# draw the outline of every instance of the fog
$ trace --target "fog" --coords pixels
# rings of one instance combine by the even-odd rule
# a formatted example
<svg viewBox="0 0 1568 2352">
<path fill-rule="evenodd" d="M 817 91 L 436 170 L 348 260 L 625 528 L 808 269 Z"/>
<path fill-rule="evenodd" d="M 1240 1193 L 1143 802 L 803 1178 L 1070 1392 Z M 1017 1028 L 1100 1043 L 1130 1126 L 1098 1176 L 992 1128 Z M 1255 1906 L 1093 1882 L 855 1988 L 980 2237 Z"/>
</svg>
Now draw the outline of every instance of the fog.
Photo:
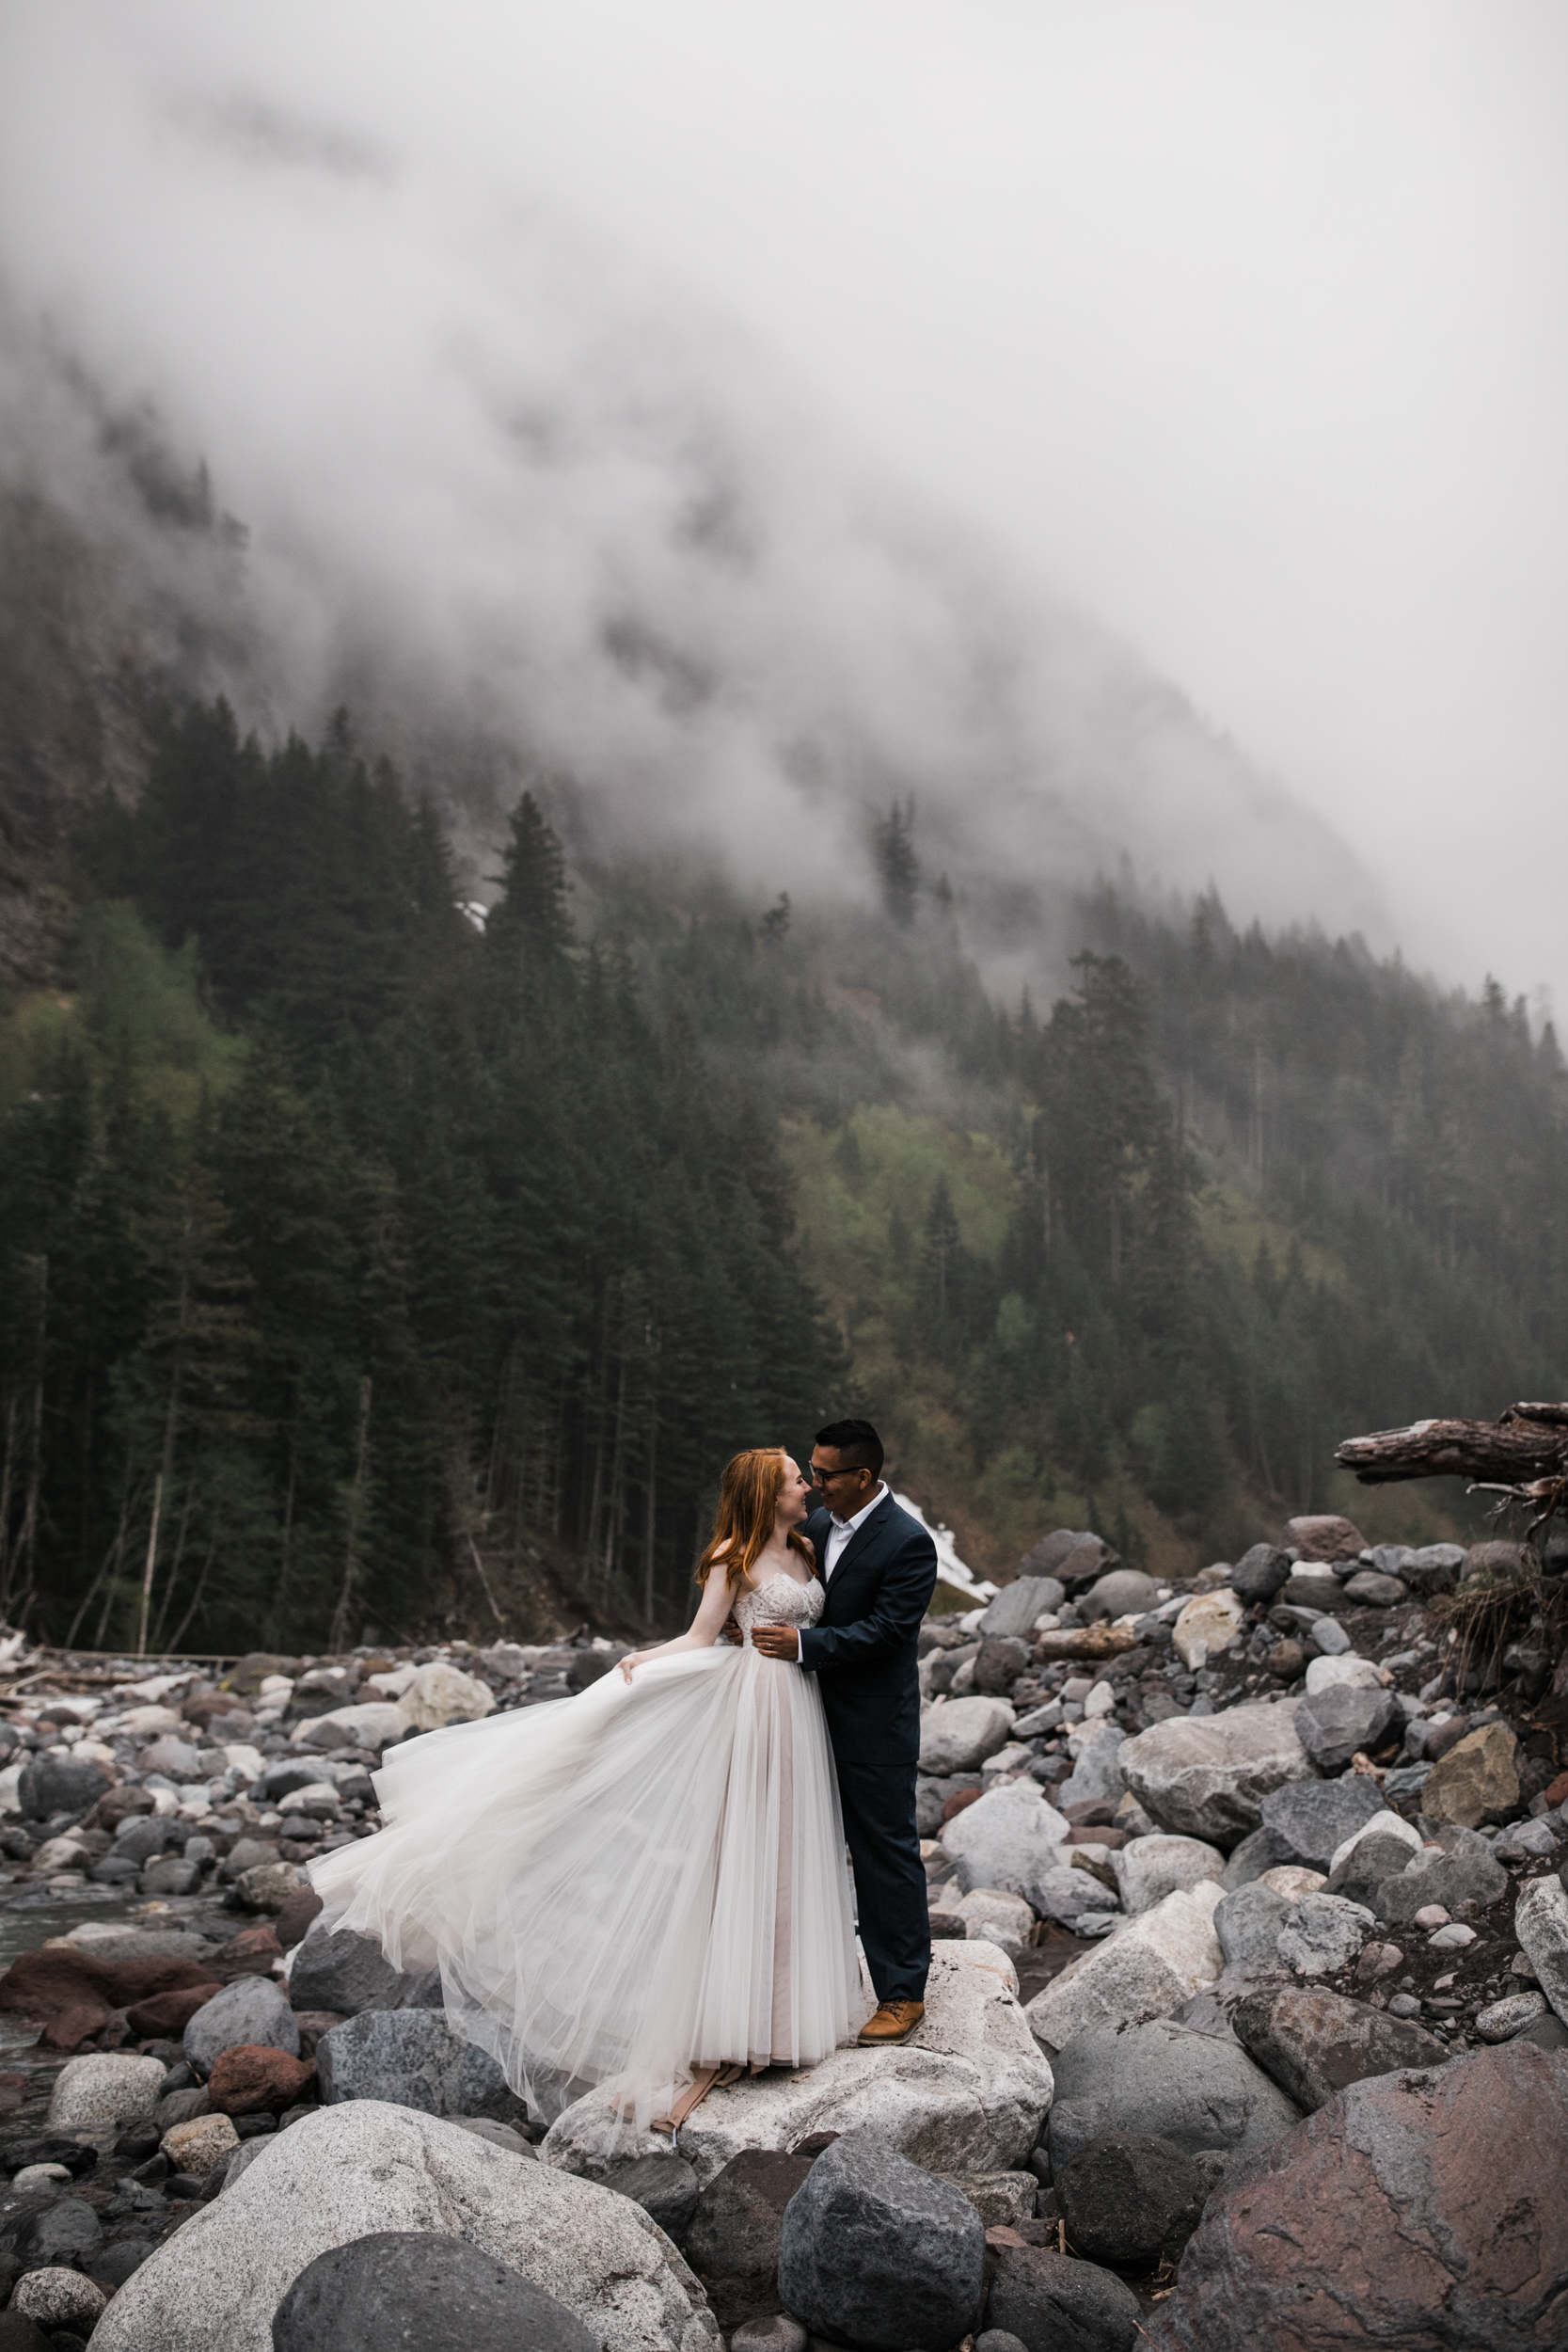
<svg viewBox="0 0 1568 2352">
<path fill-rule="evenodd" d="M 568 10 L 521 5 L 25 6 L 0 19 L 0 267 L 7 284 L 8 460 L 116 537 L 125 570 L 226 624 L 218 667 L 253 717 L 314 723 L 344 691 L 415 766 L 440 761 L 474 843 L 521 772 L 571 776 L 590 845 L 708 850 L 752 888 L 861 886 L 867 810 L 913 792 L 920 847 L 1008 953 L 1024 952 L 1032 894 L 1130 858 L 1149 884 L 1221 888 L 1235 915 L 1353 929 L 1471 986 L 1491 967 L 1513 989 L 1568 982 L 1551 864 L 1562 842 L 1568 335 L 1561 295 L 1565 26 L 1548 7 L 1030 6 L 587 0 Z M 136 524 L 96 420 L 143 399 L 250 537 L 198 578 Z"/>
</svg>

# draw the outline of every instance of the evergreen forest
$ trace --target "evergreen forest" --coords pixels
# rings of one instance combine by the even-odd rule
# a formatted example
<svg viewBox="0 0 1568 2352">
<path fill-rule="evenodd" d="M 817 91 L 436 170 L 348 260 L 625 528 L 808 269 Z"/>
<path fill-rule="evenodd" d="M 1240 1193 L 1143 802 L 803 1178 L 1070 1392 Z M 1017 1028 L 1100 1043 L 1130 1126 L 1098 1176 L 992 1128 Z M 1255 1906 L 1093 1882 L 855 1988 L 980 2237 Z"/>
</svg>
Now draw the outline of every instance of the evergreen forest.
<svg viewBox="0 0 1568 2352">
<path fill-rule="evenodd" d="M 1493 1412 L 1518 1396 L 1568 1394 L 1568 1091 L 1556 1039 L 1498 987 L 1453 997 L 1351 941 L 1236 932 L 1216 898 L 1163 914 L 1107 886 L 1085 898 L 1040 961 L 1065 975 L 1056 1002 L 999 1001 L 965 946 L 965 911 L 921 865 L 917 812 L 895 804 L 874 821 L 874 905 L 749 904 L 717 879 L 568 867 L 547 798 L 520 797 L 478 910 L 467 906 L 439 818 L 336 721 L 320 748 L 245 739 L 222 703 L 168 711 L 136 805 L 104 800 L 82 829 L 66 985 L 0 1001 L 0 1618 L 58 1643 L 208 1651 L 680 1625 L 720 1467 L 741 1445 L 808 1440 L 831 1414 L 865 1409 L 884 1426 L 894 1483 L 952 1529 L 975 1570 L 1003 1573 L 1049 1525 L 1094 1525 L 1136 1564 L 1172 1568 L 1231 1556 L 1294 1509 L 1351 1504 L 1370 1535 L 1475 1526 L 1458 1489 L 1361 1495 L 1330 1467 L 1341 1437 L 1432 1412 Z"/>
</svg>

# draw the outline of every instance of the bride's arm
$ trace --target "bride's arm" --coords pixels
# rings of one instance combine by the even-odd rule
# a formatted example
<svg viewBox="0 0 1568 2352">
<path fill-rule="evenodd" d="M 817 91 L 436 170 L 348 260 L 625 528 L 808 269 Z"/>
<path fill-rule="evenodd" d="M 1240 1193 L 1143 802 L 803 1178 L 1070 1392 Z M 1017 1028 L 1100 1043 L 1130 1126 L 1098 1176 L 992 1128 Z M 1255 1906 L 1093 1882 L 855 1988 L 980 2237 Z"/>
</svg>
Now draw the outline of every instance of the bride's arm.
<svg viewBox="0 0 1568 2352">
<path fill-rule="evenodd" d="M 714 1646 L 730 1611 L 733 1597 L 721 1564 L 716 1562 L 706 1581 L 698 1611 L 687 1633 L 657 1645 L 627 1655 L 619 1661 L 620 1672 L 629 1683 L 635 1668 L 652 1659 Z"/>
</svg>

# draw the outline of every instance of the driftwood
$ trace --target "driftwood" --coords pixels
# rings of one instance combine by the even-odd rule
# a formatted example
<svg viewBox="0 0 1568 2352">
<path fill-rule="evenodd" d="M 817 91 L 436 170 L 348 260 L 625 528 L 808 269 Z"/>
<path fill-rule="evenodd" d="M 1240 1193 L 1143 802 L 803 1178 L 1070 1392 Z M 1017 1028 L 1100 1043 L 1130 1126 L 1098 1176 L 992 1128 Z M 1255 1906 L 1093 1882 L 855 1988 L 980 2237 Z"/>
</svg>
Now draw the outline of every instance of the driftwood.
<svg viewBox="0 0 1568 2352">
<path fill-rule="evenodd" d="M 1047 1630 L 1034 1637 L 1037 1652 L 1042 1660 L 1105 1659 L 1136 1646 L 1136 1635 L 1132 1628 L 1119 1628 L 1105 1624 L 1095 1624 L 1080 1629 L 1062 1629 Z"/>
<path fill-rule="evenodd" d="M 1337 1450 L 1335 1460 L 1367 1485 L 1444 1475 L 1465 1476 L 1474 1487 L 1538 1506 L 1537 1525 L 1568 1503 L 1568 1403 L 1520 1403 L 1510 1407 L 1496 1422 L 1452 1419 L 1429 1419 L 1405 1427 L 1345 1440 Z"/>
</svg>

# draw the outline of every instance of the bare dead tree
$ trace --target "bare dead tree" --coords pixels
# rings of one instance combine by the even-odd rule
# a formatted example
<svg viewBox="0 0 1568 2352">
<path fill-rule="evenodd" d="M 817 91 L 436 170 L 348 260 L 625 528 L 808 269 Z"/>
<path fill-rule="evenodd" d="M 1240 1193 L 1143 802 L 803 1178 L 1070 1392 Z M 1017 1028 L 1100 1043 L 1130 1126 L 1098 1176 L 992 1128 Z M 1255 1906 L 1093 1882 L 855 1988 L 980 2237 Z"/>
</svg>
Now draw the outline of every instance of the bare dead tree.
<svg viewBox="0 0 1568 2352">
<path fill-rule="evenodd" d="M 1436 1418 L 1346 1440 L 1337 1450 L 1335 1460 L 1367 1485 L 1448 1475 L 1465 1476 L 1476 1491 L 1490 1492 L 1532 1507 L 1531 1534 L 1568 1502 L 1568 1403 L 1515 1403 L 1494 1422 Z"/>
</svg>

